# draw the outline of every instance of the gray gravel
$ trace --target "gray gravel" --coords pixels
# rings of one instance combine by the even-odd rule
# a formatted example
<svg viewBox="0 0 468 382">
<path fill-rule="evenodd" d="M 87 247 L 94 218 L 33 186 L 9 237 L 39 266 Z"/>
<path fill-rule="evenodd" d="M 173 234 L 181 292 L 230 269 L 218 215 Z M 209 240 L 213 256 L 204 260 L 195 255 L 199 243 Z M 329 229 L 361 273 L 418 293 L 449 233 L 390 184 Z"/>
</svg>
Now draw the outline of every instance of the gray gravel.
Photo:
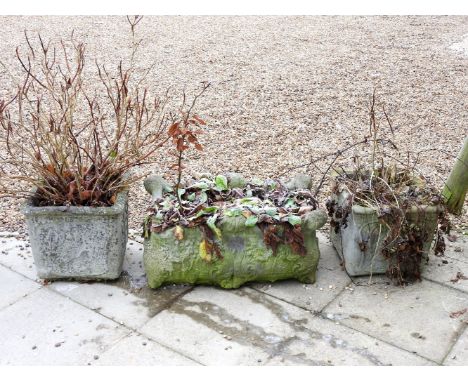
<svg viewBox="0 0 468 382">
<path fill-rule="evenodd" d="M 162 90 L 171 85 L 176 89 L 193 89 L 200 81 L 210 81 L 213 86 L 199 104 L 199 109 L 210 125 L 210 132 L 203 137 L 205 152 L 193 156 L 188 173 L 238 171 L 247 175 L 266 177 L 276 176 L 291 167 L 305 162 L 312 155 L 317 156 L 359 139 L 368 131 L 368 100 L 375 85 L 397 130 L 395 140 L 401 151 L 413 151 L 428 148 L 442 148 L 454 156 L 468 132 L 468 59 L 463 50 L 451 48 L 452 44 L 460 43 L 468 32 L 468 16 L 450 17 L 145 17 L 139 25 L 139 32 L 145 39 L 138 63 L 143 66 L 156 62 L 152 85 Z M 127 56 L 129 39 L 125 17 L 0 17 L 4 37 L 0 42 L 0 60 L 15 69 L 15 46 L 23 43 L 23 30 L 40 32 L 47 37 L 68 37 L 72 30 L 86 42 L 89 54 L 104 62 L 110 63 Z M 453 160 L 447 153 L 429 152 L 421 157 L 421 169 L 440 185 L 452 166 Z M 23 231 L 23 220 L 14 200 L 2 200 L 0 204 L 0 230 Z M 138 228 L 148 201 L 140 184 L 131 191 L 131 227 Z M 154 171 L 164 173 L 171 159 L 162 153 L 160 164 Z M 6 93 L 8 78 L 0 67 L 1 95 Z M 466 215 L 457 223 L 466 225 Z"/>
</svg>

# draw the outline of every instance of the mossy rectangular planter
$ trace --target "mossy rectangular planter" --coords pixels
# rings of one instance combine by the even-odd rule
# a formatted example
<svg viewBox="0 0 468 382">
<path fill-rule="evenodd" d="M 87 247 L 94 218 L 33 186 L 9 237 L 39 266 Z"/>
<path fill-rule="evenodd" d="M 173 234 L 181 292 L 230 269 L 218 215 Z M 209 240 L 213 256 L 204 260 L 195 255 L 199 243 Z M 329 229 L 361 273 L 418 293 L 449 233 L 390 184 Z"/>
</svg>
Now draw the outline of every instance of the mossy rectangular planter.
<svg viewBox="0 0 468 382">
<path fill-rule="evenodd" d="M 159 233 L 150 232 L 144 243 L 144 264 L 149 286 L 155 288 L 167 283 L 180 283 L 218 285 L 224 288 L 236 288 L 249 281 L 272 282 L 284 279 L 296 279 L 304 283 L 314 283 L 316 271 L 320 255 L 316 234 L 316 230 L 326 223 L 326 214 L 322 211 L 316 210 L 310 212 L 303 218 L 301 226 L 306 254 L 302 256 L 294 252 L 289 245 L 281 244 L 275 254 L 264 242 L 264 234 L 258 226 L 249 227 L 245 226 L 246 219 L 242 216 L 229 217 L 225 215 L 218 225 L 221 233 L 219 244 L 221 257 L 213 255 L 208 258 L 201 256 L 204 240 L 202 232 L 199 227 L 183 228 L 183 239 L 177 236 L 174 227 Z"/>
<path fill-rule="evenodd" d="M 343 261 L 347 273 L 352 276 L 361 276 L 375 274 L 385 274 L 388 268 L 388 261 L 381 253 L 384 241 L 388 234 L 388 227 L 379 222 L 377 210 L 373 208 L 353 204 L 345 224 L 338 226 L 335 232 L 335 227 L 331 227 L 330 234 L 331 241 Z M 435 206 L 420 206 L 409 209 L 406 215 L 408 222 L 415 225 L 425 232 L 427 239 L 423 245 L 423 259 L 427 259 L 437 226 L 440 209 Z M 346 203 L 350 196 L 350 192 L 342 191 L 332 196 L 339 207 L 345 208 Z"/>
<path fill-rule="evenodd" d="M 26 219 L 32 252 L 38 276 L 44 279 L 77 279 L 90 280 L 117 279 L 120 275 L 125 254 L 128 232 L 128 191 L 123 191 L 118 194 L 114 205 L 109 207 L 85 207 L 67 206 L 35 207 L 32 200 L 28 200 L 23 209 Z"/>
</svg>

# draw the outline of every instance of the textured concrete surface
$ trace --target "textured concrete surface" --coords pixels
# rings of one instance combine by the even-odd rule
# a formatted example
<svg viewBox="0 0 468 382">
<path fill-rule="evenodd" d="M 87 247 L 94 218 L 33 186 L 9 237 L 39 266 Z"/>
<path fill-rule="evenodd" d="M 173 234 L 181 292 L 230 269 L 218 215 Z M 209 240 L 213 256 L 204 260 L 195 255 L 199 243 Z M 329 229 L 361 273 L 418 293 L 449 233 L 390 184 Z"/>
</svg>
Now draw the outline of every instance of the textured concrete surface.
<svg viewBox="0 0 468 382">
<path fill-rule="evenodd" d="M 128 234 L 128 190 L 118 193 L 115 203 L 110 207 L 82 207 L 72 206 L 66 207 L 58 206 L 34 207 L 32 200 L 28 200 L 23 209 L 27 224 L 34 259 L 38 275 L 47 280 L 69 278 L 87 280 L 117 279 L 121 273 Z"/>
<path fill-rule="evenodd" d="M 467 330 L 468 280 L 457 276 L 468 274 L 466 254 L 468 250 L 467 237 L 460 236 L 448 244 L 447 256 L 438 258 L 432 257 L 422 282 L 403 288 L 393 286 L 382 276 L 370 278 L 351 278 L 342 270 L 338 256 L 327 238 L 319 234 L 321 256 L 315 285 L 306 285 L 293 281 L 271 284 L 251 284 L 237 290 L 223 290 L 213 287 L 170 286 L 155 290 L 147 289 L 142 263 L 142 244 L 129 239 L 123 274 L 119 280 L 105 283 L 79 282 L 56 282 L 45 284 L 37 278 L 28 243 L 13 236 L 0 239 L 0 365 L 204 365 L 468 365 Z"/>
</svg>

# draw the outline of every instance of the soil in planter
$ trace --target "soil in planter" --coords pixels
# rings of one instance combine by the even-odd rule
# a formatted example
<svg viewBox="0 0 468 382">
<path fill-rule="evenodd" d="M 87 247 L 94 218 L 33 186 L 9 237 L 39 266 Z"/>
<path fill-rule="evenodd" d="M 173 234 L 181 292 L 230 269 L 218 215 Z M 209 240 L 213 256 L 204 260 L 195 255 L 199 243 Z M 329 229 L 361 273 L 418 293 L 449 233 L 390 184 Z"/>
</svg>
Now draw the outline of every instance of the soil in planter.
<svg viewBox="0 0 468 382">
<path fill-rule="evenodd" d="M 389 231 L 384 241 L 381 253 L 388 261 L 387 275 L 397 283 L 401 285 L 421 279 L 420 265 L 424 257 L 423 245 L 428 239 L 428 232 L 421 228 L 421 224 L 413 222 L 408 212 L 415 207 L 428 206 L 437 206 L 441 211 L 438 216 L 438 227 L 436 235 L 435 255 L 443 255 L 445 248 L 443 233 L 449 233 L 450 225 L 441 195 L 436 189 L 431 187 L 420 177 L 416 176 L 407 169 L 399 169 L 395 167 L 380 167 L 372 173 L 359 169 L 357 171 L 340 173 L 335 179 L 333 194 L 337 194 L 343 190 L 347 190 L 350 196 L 343 206 L 339 206 L 336 200 L 332 198 L 328 200 L 326 204 L 331 221 L 331 225 L 337 233 L 347 226 L 347 219 L 352 210 L 353 205 L 376 208 L 378 212 L 378 218 L 380 223 L 388 227 Z"/>
<path fill-rule="evenodd" d="M 155 201 L 144 224 L 144 236 L 148 237 L 151 232 L 161 232 L 173 227 L 175 234 L 179 240 L 183 239 L 183 229 L 198 226 L 203 234 L 203 239 L 200 249 L 200 256 L 209 262 L 214 256 L 222 258 L 218 242 L 221 236 L 220 231 L 216 224 L 224 216 L 242 216 L 246 217 L 245 226 L 253 226 L 258 225 L 262 230 L 266 246 L 272 249 L 274 256 L 280 244 L 288 244 L 292 250 L 300 256 L 304 256 L 306 252 L 301 226 L 302 216 L 318 207 L 317 202 L 309 189 L 290 190 L 279 181 L 268 180 L 264 182 L 253 180 L 246 182 L 238 177 L 228 180 L 227 176 L 219 175 L 212 179 L 202 178 L 179 190 L 177 196 L 174 190 L 167 192 Z"/>
</svg>

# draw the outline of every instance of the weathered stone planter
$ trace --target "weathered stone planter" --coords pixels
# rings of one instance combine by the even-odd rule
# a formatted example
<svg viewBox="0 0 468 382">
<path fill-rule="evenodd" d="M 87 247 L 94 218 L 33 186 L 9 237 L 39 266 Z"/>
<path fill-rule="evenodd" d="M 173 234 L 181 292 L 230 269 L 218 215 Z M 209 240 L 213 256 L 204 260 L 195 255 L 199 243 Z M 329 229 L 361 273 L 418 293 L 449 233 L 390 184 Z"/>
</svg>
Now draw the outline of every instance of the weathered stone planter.
<svg viewBox="0 0 468 382">
<path fill-rule="evenodd" d="M 200 256 L 200 248 L 204 239 L 202 232 L 199 227 L 183 228 L 183 239 L 179 240 L 176 236 L 175 228 L 170 228 L 160 233 L 150 232 L 144 243 L 144 265 L 149 286 L 155 288 L 167 283 L 180 283 L 218 285 L 224 288 L 236 288 L 245 283 L 251 281 L 271 282 L 284 279 L 296 279 L 304 283 L 314 283 L 316 270 L 320 256 L 316 231 L 325 224 L 327 218 L 325 212 L 318 210 L 307 212 L 302 219 L 301 227 L 304 238 L 304 245 L 306 249 L 306 255 L 302 256 L 294 252 L 289 245 L 281 244 L 275 254 L 264 242 L 264 235 L 262 231 L 257 225 L 250 227 L 245 226 L 246 217 L 242 216 L 224 216 L 217 224 L 222 238 L 219 242 L 219 247 L 222 258 L 213 255 L 208 262 Z M 155 196 L 155 191 L 151 186 L 146 189 Z M 162 187 L 156 193 L 161 193 Z"/>
<path fill-rule="evenodd" d="M 23 208 L 23 212 L 26 218 L 31 247 L 38 276 L 45 279 L 82 279 L 86 280 L 107 279 L 117 279 L 120 275 L 125 254 L 128 231 L 128 193 L 125 191 L 118 194 L 114 205 L 110 207 L 34 207 L 30 199 Z"/>
<path fill-rule="evenodd" d="M 347 273 L 352 276 L 359 276 L 375 274 L 382 274 L 386 272 L 388 267 L 388 261 L 381 255 L 382 245 L 388 233 L 388 228 L 384 225 L 379 223 L 376 209 L 357 205 L 353 205 L 351 211 L 347 218 L 345 228 L 341 224 L 335 233 L 335 228 L 331 227 L 330 234 L 331 240 L 333 245 L 342 259 Z M 427 233 L 427 239 L 424 243 L 423 248 L 424 253 L 422 258 L 427 258 L 434 236 L 437 226 L 437 216 L 440 211 L 438 207 L 432 206 L 414 207 L 408 211 L 406 217 L 408 221 L 414 224 Z M 350 195 L 346 190 L 334 195 L 334 199 L 338 206 L 344 207 Z"/>
</svg>

